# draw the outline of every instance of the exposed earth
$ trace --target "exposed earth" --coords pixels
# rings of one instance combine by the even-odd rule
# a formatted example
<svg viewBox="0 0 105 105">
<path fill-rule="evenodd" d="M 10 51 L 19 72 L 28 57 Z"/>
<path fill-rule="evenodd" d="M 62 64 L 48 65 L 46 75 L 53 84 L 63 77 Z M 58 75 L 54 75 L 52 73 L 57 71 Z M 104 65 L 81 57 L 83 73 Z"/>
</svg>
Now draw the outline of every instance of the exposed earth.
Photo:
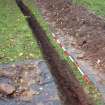
<svg viewBox="0 0 105 105">
<path fill-rule="evenodd" d="M 59 37 L 58 38 L 62 40 L 63 38 L 63 44 L 67 47 L 65 48 L 69 49 L 72 47 L 76 49 L 77 51 L 75 52 L 79 54 L 76 57 L 77 60 L 83 60 L 79 62 L 81 62 L 83 61 L 82 65 L 84 65 L 83 69 L 87 69 L 87 71 L 85 71 L 90 73 L 88 74 L 94 73 L 94 81 L 97 82 L 98 80 L 98 84 L 101 91 L 105 99 L 105 77 L 104 79 L 105 73 L 105 32 L 105 23 L 104 18 L 101 18 L 97 16 L 93 13 L 87 10 L 85 7 L 76 5 L 70 3 L 69 0 L 42 0 L 36 0 L 39 7 L 43 15 L 53 30 L 55 30 L 55 35 Z M 92 68 L 91 71 L 88 69 Z M 89 66 L 86 65 L 89 63 Z M 80 51 L 82 52 L 79 52 Z"/>
<path fill-rule="evenodd" d="M 62 30 L 63 31 L 63 35 L 69 37 L 73 36 L 73 38 L 75 38 L 76 43 L 69 42 L 73 45 L 73 46 L 84 51 L 85 53 L 83 56 L 83 58 L 87 60 L 87 59 L 91 60 L 94 66 L 96 66 L 95 65 L 100 69 L 102 69 L 104 73 L 105 65 L 105 30 L 105 21 L 98 17 L 92 13 L 88 12 L 84 7 L 75 5 L 69 3 L 71 2 L 66 2 L 69 0 L 42 0 L 38 0 L 38 3 L 44 5 L 39 5 L 46 9 L 43 10 L 43 11 L 45 10 L 46 13 L 43 15 L 47 15 L 49 20 L 48 21 L 53 23 L 54 28 L 57 28 Z"/>
</svg>

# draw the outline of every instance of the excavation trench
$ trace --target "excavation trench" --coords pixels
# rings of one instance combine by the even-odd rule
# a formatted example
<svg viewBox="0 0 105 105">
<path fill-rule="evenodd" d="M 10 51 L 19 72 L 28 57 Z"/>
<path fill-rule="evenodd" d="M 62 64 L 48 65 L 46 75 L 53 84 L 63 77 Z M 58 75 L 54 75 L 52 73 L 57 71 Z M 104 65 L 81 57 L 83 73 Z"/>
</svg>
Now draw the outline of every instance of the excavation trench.
<svg viewBox="0 0 105 105">
<path fill-rule="evenodd" d="M 34 36 L 37 40 L 37 42 L 39 45 L 42 51 L 44 58 L 48 64 L 49 68 L 50 66 L 50 71 L 55 79 L 55 81 L 59 90 L 61 95 L 61 99 L 63 99 L 65 105 L 91 105 L 90 101 L 88 100 L 87 96 L 77 80 L 76 79 L 71 72 L 69 65 L 65 61 L 61 59 L 57 52 L 53 47 L 49 41 L 48 40 L 47 36 L 45 32 L 35 18 L 31 12 L 25 4 L 20 0 L 16 0 L 16 2 L 20 9 L 24 15 L 25 17 L 26 15 L 26 19 L 32 31 Z"/>
</svg>

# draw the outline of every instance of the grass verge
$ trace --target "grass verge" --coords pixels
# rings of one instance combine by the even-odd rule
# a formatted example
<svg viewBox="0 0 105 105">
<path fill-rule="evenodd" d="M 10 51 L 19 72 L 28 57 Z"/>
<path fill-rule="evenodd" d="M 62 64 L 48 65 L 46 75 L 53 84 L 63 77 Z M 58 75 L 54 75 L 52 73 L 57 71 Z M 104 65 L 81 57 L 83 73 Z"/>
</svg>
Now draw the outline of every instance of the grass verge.
<svg viewBox="0 0 105 105">
<path fill-rule="evenodd" d="M 97 14 L 95 15 L 105 16 L 105 0 L 72 0 L 75 2 L 73 3 L 80 4 L 95 12 Z"/>
<path fill-rule="evenodd" d="M 58 51 L 59 54 L 62 58 L 63 59 L 67 61 L 70 65 L 70 67 L 72 70 L 72 71 L 76 77 L 80 82 L 82 86 L 83 86 L 85 91 L 86 91 L 86 94 L 87 92 L 93 101 L 94 99 L 95 104 L 98 105 L 105 105 L 101 100 L 100 95 L 101 94 L 97 92 L 97 89 L 92 85 L 94 84 L 86 84 L 83 80 L 81 75 L 74 64 L 71 62 L 69 58 L 64 55 L 63 51 L 59 46 L 53 39 L 52 34 L 51 36 L 51 32 L 48 26 L 48 23 L 44 21 L 44 20 L 34 1 L 35 0 L 28 1 L 30 0 L 23 0 L 24 2 L 30 9 L 32 11 L 34 15 L 40 23 L 43 28 L 46 32 L 48 36 L 49 40 L 52 44 L 54 48 Z"/>
<path fill-rule="evenodd" d="M 21 12 L 17 6 L 15 2 L 15 0 L 0 0 L 0 64 L 8 63 L 22 60 L 29 59 L 38 59 L 42 57 L 41 54 L 40 50 L 37 44 L 33 38 L 32 35 L 32 33 L 29 27 L 28 26 L 24 16 L 23 16 Z"/>
</svg>

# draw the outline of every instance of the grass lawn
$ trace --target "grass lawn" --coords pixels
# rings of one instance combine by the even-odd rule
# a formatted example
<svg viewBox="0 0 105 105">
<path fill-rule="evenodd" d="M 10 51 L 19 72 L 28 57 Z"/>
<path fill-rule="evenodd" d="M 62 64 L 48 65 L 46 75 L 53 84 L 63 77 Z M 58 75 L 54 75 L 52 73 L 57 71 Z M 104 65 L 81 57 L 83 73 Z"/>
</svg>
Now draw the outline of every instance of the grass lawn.
<svg viewBox="0 0 105 105">
<path fill-rule="evenodd" d="M 87 8 L 93 11 L 98 15 L 105 16 L 105 0 L 74 0 L 75 3 L 85 5 L 85 7 L 89 7 Z"/>
<path fill-rule="evenodd" d="M 41 54 L 40 50 L 37 45 L 37 44 L 33 38 L 32 35 L 30 28 L 28 26 L 24 16 L 23 15 L 17 6 L 15 2 L 15 0 L 0 0 L 0 64 L 13 62 L 28 59 L 38 59 L 42 57 Z"/>
<path fill-rule="evenodd" d="M 26 5 L 30 8 L 34 15 L 40 23 L 42 27 L 43 27 L 46 32 L 50 42 L 51 42 L 53 46 L 58 52 L 62 58 L 63 59 L 67 61 L 70 65 L 70 67 L 72 70 L 72 71 L 76 77 L 80 82 L 82 86 L 83 86 L 85 91 L 89 94 L 92 99 L 93 101 L 94 99 L 95 105 L 105 105 L 101 100 L 100 97 L 100 93 L 98 93 L 96 89 L 93 85 L 94 84 L 87 84 L 84 82 L 80 73 L 75 66 L 70 60 L 69 58 L 64 55 L 63 51 L 59 46 L 53 39 L 52 34 L 51 36 L 51 32 L 48 26 L 48 23 L 46 22 L 45 21 L 42 17 L 42 16 L 39 10 L 34 1 L 35 0 L 29 0 L 31 1 L 27 0 L 23 0 Z"/>
</svg>

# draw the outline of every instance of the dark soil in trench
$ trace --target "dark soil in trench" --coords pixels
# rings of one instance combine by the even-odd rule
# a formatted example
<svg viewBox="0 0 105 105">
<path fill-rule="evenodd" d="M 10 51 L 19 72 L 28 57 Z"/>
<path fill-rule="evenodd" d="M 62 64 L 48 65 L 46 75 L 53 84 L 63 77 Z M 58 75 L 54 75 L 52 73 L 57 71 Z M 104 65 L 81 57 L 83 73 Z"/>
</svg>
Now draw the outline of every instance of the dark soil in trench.
<svg viewBox="0 0 105 105">
<path fill-rule="evenodd" d="M 70 0 L 37 0 L 38 5 L 44 9 L 48 10 L 47 11 L 44 15 L 45 15 L 50 19 L 47 21 L 52 22 L 54 22 L 54 27 L 60 29 L 64 32 L 63 34 L 68 37 L 73 36 L 76 40 L 76 44 L 73 43 L 72 46 L 85 52 L 85 53 L 83 56 L 84 59 L 87 60 L 91 61 L 91 62 L 93 65 L 95 67 L 103 73 L 104 72 L 105 74 L 105 21 L 102 19 L 93 14 L 88 11 L 84 7 L 71 4 L 69 1 Z"/>
<path fill-rule="evenodd" d="M 58 54 L 54 49 L 48 40 L 48 39 L 45 32 L 44 31 L 39 24 L 35 18 L 31 13 L 27 7 L 19 0 L 16 0 L 18 5 L 25 16 L 27 16 L 27 21 L 29 25 L 32 30 L 33 34 L 37 40 L 37 41 L 39 44 L 42 50 L 44 57 L 49 65 L 50 69 L 51 67 L 51 72 L 54 77 L 61 94 L 64 101 L 65 105 L 91 105 L 91 104 L 88 99 L 86 93 L 85 95 L 84 91 L 77 80 L 75 78 L 71 72 L 70 73 L 70 68 L 67 63 L 68 62 L 63 61 L 59 56 Z"/>
</svg>

